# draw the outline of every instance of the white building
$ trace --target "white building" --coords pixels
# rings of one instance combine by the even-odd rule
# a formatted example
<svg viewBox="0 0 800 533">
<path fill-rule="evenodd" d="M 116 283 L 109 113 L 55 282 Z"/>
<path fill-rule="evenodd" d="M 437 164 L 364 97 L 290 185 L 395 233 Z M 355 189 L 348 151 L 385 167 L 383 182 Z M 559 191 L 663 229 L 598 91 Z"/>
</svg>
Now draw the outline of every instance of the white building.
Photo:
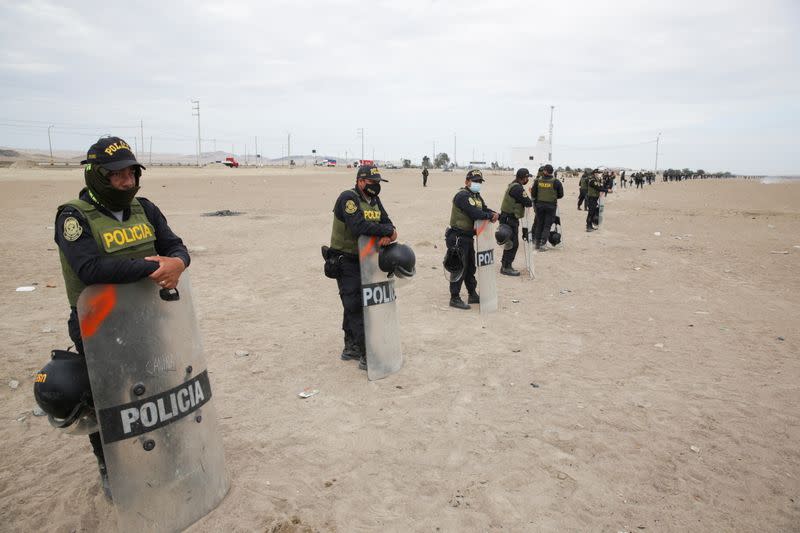
<svg viewBox="0 0 800 533">
<path fill-rule="evenodd" d="M 511 164 L 514 170 L 521 168 L 527 168 L 531 173 L 535 175 L 539 167 L 548 163 L 552 163 L 552 151 L 550 143 L 544 135 L 540 135 L 535 146 L 511 147 Z"/>
</svg>

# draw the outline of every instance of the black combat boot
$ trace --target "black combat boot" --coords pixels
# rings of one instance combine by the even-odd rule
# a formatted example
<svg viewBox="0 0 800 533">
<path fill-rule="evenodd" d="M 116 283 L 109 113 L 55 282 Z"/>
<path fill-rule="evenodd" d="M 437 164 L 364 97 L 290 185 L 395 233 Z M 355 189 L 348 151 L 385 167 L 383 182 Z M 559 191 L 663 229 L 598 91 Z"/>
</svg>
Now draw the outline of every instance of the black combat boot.
<svg viewBox="0 0 800 533">
<path fill-rule="evenodd" d="M 359 362 L 359 369 L 366 371 L 368 367 L 367 366 L 367 362 L 366 351 L 364 346 L 355 345 L 358 354 Z"/>
<path fill-rule="evenodd" d="M 480 302 L 480 298 L 478 293 L 474 292 L 470 292 L 468 296 L 468 303 L 471 304 L 479 304 Z"/>
<path fill-rule="evenodd" d="M 545 240 L 543 240 L 539 242 L 538 241 L 536 249 L 540 252 L 543 252 L 547 251 L 547 243 Z"/>
<path fill-rule="evenodd" d="M 504 275 L 511 276 L 520 276 L 520 272 L 516 270 L 512 266 L 508 265 L 510 266 L 502 266 L 500 270 L 500 273 Z"/>
<path fill-rule="evenodd" d="M 459 295 L 451 296 L 449 304 L 452 308 L 453 307 L 460 309 L 470 309 L 471 306 L 464 302 Z"/>
<path fill-rule="evenodd" d="M 360 358 L 356 342 L 350 337 L 346 334 L 345 336 L 344 345 L 340 358 L 345 361 L 352 360 Z"/>
<path fill-rule="evenodd" d="M 105 497 L 108 501 L 112 501 L 112 495 L 111 490 L 110 483 L 105 462 L 102 460 L 98 459 L 98 466 L 100 475 L 101 483 L 101 487 L 103 491 Z"/>
</svg>

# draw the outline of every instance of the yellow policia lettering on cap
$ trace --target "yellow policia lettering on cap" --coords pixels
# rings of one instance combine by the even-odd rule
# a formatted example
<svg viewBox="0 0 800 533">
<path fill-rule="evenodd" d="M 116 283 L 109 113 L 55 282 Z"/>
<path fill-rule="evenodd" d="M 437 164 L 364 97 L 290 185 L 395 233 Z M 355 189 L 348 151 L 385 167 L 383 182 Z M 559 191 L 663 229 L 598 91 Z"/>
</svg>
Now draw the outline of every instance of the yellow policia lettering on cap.
<svg viewBox="0 0 800 533">
<path fill-rule="evenodd" d="M 114 154 L 117 150 L 124 149 L 130 150 L 130 146 L 123 141 L 119 141 L 121 142 L 116 142 L 108 146 L 104 151 L 104 152 L 110 156 Z"/>
<path fill-rule="evenodd" d="M 357 210 L 357 206 L 353 200 L 347 200 L 345 204 L 344 210 L 346 214 L 350 215 L 354 214 Z"/>
<path fill-rule="evenodd" d="M 72 242 L 78 239 L 82 235 L 83 229 L 81 225 L 78 220 L 74 217 L 69 217 L 65 219 L 63 226 L 63 236 L 67 241 Z"/>
<path fill-rule="evenodd" d="M 47 373 L 37 373 L 36 377 L 35 378 L 35 383 L 42 383 L 46 382 L 47 377 Z"/>
<path fill-rule="evenodd" d="M 138 224 L 133 226 L 119 229 L 119 228 L 102 233 L 102 236 L 106 250 L 110 250 L 115 245 L 119 247 L 138 242 L 153 236 L 150 226 L 146 224 Z"/>
<path fill-rule="evenodd" d="M 377 168 L 371 168 L 370 171 L 371 175 L 379 174 L 379 169 Z"/>
</svg>

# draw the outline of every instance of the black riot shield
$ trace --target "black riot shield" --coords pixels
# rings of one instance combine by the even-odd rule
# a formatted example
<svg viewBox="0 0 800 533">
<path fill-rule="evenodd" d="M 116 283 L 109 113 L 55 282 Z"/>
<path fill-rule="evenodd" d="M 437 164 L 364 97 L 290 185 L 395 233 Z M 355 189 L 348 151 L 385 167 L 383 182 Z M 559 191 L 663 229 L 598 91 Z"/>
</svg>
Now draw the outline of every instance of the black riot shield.
<svg viewBox="0 0 800 533">
<path fill-rule="evenodd" d="M 211 389 L 194 312 L 189 278 L 183 273 L 177 291 L 160 290 L 149 278 L 133 284 L 92 285 L 83 291 L 78 302 L 78 311 L 86 358 L 115 508 L 120 531 L 148 531 L 169 532 L 182 530 L 215 508 L 227 493 L 229 485 Z"/>
<path fill-rule="evenodd" d="M 371 236 L 360 236 L 358 241 L 360 269 L 362 287 L 361 291 L 364 319 L 368 380 L 381 379 L 399 370 L 403 365 L 403 356 L 400 341 L 399 324 L 396 305 L 395 280 L 379 269 L 377 237 Z"/>
</svg>

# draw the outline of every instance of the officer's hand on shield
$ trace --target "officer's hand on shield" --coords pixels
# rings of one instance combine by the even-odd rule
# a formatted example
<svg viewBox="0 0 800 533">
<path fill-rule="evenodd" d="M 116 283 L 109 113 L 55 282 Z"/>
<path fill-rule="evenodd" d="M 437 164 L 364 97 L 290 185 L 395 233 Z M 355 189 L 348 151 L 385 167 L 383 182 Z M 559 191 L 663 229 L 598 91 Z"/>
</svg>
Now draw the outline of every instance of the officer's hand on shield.
<svg viewBox="0 0 800 533">
<path fill-rule="evenodd" d="M 159 268 L 148 277 L 156 282 L 160 287 L 168 289 L 172 289 L 176 288 L 181 274 L 187 268 L 180 258 L 160 256 L 149 256 L 144 259 L 150 261 L 159 262 Z"/>
<path fill-rule="evenodd" d="M 392 235 L 388 237 L 384 237 L 380 238 L 378 242 L 379 246 L 386 246 L 392 242 L 396 241 L 397 239 L 397 232 L 395 228 Z"/>
<path fill-rule="evenodd" d="M 499 218 L 499 214 L 495 212 L 493 212 L 491 217 L 491 221 L 493 222 L 497 222 Z"/>
</svg>

